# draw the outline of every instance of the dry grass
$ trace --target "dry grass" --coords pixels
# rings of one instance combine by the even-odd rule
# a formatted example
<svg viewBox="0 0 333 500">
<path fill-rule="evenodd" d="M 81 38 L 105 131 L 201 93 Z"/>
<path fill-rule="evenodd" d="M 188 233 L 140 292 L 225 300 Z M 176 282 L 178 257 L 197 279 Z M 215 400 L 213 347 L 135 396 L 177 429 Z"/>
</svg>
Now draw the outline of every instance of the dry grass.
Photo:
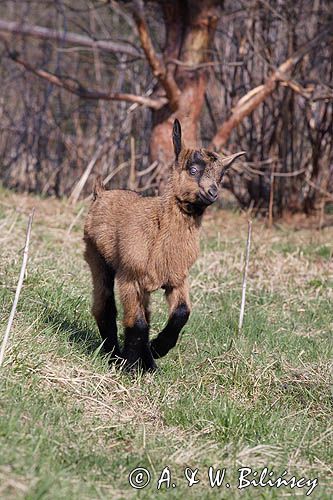
<svg viewBox="0 0 333 500">
<path fill-rule="evenodd" d="M 110 370 L 99 352 L 99 339 L 89 311 L 90 297 L 90 278 L 82 257 L 82 226 L 86 205 L 72 207 L 53 199 L 42 200 L 1 191 L 0 208 L 1 245 L 0 298 L 3 309 L 1 317 L 5 325 L 15 289 L 24 239 L 27 213 L 36 206 L 28 270 L 14 325 L 14 335 L 6 354 L 1 384 L 1 427 L 0 496 L 4 498 L 127 498 L 136 494 L 126 481 L 130 470 L 139 465 L 147 467 L 155 480 L 145 489 L 144 498 L 156 498 L 156 479 L 164 466 L 170 466 L 177 489 L 159 491 L 159 495 L 175 498 L 215 498 L 217 492 L 209 488 L 204 472 L 209 465 L 228 468 L 231 484 L 236 485 L 237 469 L 241 464 L 260 468 L 268 466 L 278 473 L 286 469 L 300 477 L 319 477 L 320 485 L 311 496 L 330 498 L 331 478 L 331 349 L 332 319 L 330 309 L 333 285 L 332 244 L 333 228 L 296 230 L 287 225 L 267 230 L 259 220 L 254 222 L 243 335 L 236 339 L 241 291 L 241 277 L 247 228 L 247 216 L 228 212 L 210 212 L 203 228 L 202 253 L 192 273 L 192 298 L 194 312 L 178 346 L 160 365 L 160 373 L 132 379 L 114 369 Z M 153 333 L 161 327 L 166 317 L 162 296 L 158 293 L 153 302 Z M 199 469 L 202 479 L 199 485 L 188 488 L 182 471 L 186 466 Z M 255 498 L 261 493 L 267 498 L 276 498 L 276 491 L 266 488 L 263 492 L 253 489 L 246 490 L 245 497 Z M 226 498 L 234 498 L 241 494 L 235 485 L 231 493 L 223 489 Z M 295 495 L 295 491 L 286 490 L 278 495 Z"/>
</svg>

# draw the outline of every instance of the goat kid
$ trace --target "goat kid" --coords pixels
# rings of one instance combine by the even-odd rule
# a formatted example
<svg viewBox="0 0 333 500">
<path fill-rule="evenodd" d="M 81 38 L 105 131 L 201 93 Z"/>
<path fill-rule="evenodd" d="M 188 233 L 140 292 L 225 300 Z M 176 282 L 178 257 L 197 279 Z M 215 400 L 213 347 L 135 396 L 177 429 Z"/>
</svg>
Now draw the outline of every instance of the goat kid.
<svg viewBox="0 0 333 500">
<path fill-rule="evenodd" d="M 187 149 L 182 142 L 180 122 L 175 120 L 172 134 L 175 156 L 175 161 L 164 195 L 157 197 L 142 197 L 132 190 L 104 190 L 101 184 L 95 186 L 94 198 L 84 226 L 85 258 L 91 269 L 93 285 L 93 303 L 92 312 L 96 320 L 104 345 L 105 351 L 125 360 L 127 369 L 155 370 L 156 366 L 154 359 L 165 356 L 176 344 L 180 333 L 189 318 L 191 308 L 189 295 L 188 274 L 199 253 L 199 231 L 203 215 L 207 207 L 217 200 L 219 188 L 225 172 L 238 157 L 246 153 L 242 152 L 223 158 L 216 153 L 203 149 Z M 149 305 L 150 293 L 160 288 L 164 289 L 169 309 L 169 318 L 165 328 L 149 343 L 150 310 Z M 116 278 L 124 314 L 124 346 L 121 352 L 118 341 L 116 318 L 117 314 L 114 292 Z"/>
</svg>

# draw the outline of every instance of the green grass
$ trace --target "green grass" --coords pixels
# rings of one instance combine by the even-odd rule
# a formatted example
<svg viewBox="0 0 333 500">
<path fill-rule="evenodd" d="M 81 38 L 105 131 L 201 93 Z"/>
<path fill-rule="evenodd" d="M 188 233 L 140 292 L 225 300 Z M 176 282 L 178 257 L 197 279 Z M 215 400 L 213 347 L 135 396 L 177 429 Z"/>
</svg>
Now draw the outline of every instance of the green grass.
<svg viewBox="0 0 333 500">
<path fill-rule="evenodd" d="M 37 206 L 27 273 L 0 376 L 0 498 L 48 499 L 171 498 L 272 498 L 304 496 L 309 488 L 255 488 L 237 489 L 238 467 L 247 466 L 259 471 L 266 467 L 274 471 L 275 479 L 287 469 L 289 477 L 318 478 L 319 484 L 311 494 L 312 498 L 329 499 L 332 494 L 332 387 L 331 383 L 333 266 L 332 261 L 332 229 L 294 231 L 287 227 L 268 231 L 261 222 L 254 223 L 244 327 L 241 335 L 237 334 L 246 228 L 246 221 L 242 216 L 226 212 L 210 213 L 204 225 L 201 255 L 191 273 L 193 312 L 177 347 L 158 363 L 160 370 L 154 375 L 131 377 L 109 367 L 100 352 L 100 339 L 90 312 L 90 276 L 82 257 L 82 205 L 70 210 L 64 202 L 17 196 L 1 190 L 0 210 L 1 244 L 0 281 L 0 312 L 4 331 L 13 300 L 20 267 L 28 212 L 33 203 Z M 128 481 L 130 470 L 143 466 L 151 472 L 151 483 L 142 490 L 133 490 Z M 157 333 L 167 318 L 162 293 L 154 295 L 152 335 Z M 219 489 L 209 487 L 208 466 L 226 469 L 226 480 Z M 168 465 L 175 487 L 156 489 L 159 474 Z M 186 467 L 198 470 L 199 483 L 188 488 L 184 472 Z"/>
</svg>

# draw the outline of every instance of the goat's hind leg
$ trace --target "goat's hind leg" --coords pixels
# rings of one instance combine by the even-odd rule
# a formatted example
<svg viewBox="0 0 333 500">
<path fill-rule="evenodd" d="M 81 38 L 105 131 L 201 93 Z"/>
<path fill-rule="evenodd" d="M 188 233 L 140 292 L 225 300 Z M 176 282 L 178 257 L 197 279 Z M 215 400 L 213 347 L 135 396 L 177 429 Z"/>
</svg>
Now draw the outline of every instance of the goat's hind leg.
<svg viewBox="0 0 333 500">
<path fill-rule="evenodd" d="M 119 286 L 120 298 L 122 302 L 124 311 L 124 333 L 125 337 L 122 355 L 126 362 L 125 368 L 130 371 L 134 370 L 153 371 L 157 368 L 149 346 L 149 297 L 144 293 L 140 292 L 135 282 L 122 282 L 120 279 L 118 283 Z"/>
<path fill-rule="evenodd" d="M 159 358 L 164 356 L 176 345 L 181 331 L 188 319 L 190 314 L 190 305 L 188 284 L 186 280 L 181 287 L 168 290 L 166 290 L 166 297 L 169 307 L 169 319 L 165 327 L 156 338 L 151 341 L 151 351 L 154 357 L 155 358 Z"/>
<path fill-rule="evenodd" d="M 116 316 L 117 318 L 117 311 L 115 302 L 114 289 L 115 272 L 112 268 L 100 254 L 94 245 L 88 240 L 86 244 L 85 258 L 91 269 L 93 284 L 93 302 L 92 311 L 98 326 L 101 337 L 104 341 L 103 348 L 106 353 L 112 353 L 112 357 L 120 357 L 120 350 L 118 342 Z"/>
</svg>

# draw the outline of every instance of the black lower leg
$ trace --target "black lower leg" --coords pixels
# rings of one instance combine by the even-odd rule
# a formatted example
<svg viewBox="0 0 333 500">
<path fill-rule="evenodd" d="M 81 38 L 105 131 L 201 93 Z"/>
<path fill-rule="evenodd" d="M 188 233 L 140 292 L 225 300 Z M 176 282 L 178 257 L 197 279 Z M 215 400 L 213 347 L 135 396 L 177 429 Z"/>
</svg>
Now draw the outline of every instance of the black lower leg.
<svg viewBox="0 0 333 500">
<path fill-rule="evenodd" d="M 104 341 L 103 348 L 106 353 L 111 353 L 115 356 L 120 356 L 120 350 L 118 341 L 117 330 L 117 325 L 116 321 L 117 313 L 114 296 L 113 289 L 112 292 L 105 300 L 103 311 L 99 313 L 97 320 L 98 327 L 102 338 Z"/>
<path fill-rule="evenodd" d="M 94 308 L 96 312 L 95 316 L 101 336 L 104 342 L 103 344 L 103 348 L 106 353 L 112 353 L 113 356 L 120 356 L 120 351 L 117 333 L 117 324 L 116 320 L 117 316 L 117 312 L 115 300 L 114 290 L 115 272 L 103 259 L 103 273 L 101 273 L 102 279 L 102 292 L 95 295 L 95 301 Z M 97 283 L 97 289 L 101 289 L 101 283 Z"/>
<path fill-rule="evenodd" d="M 133 326 L 125 328 L 125 335 L 124 348 L 121 356 L 126 360 L 126 369 L 141 369 L 145 371 L 152 371 L 157 368 L 150 350 L 149 343 L 149 328 L 147 322 L 142 318 L 136 320 Z"/>
<path fill-rule="evenodd" d="M 166 326 L 159 334 L 156 338 L 151 341 L 151 351 L 155 359 L 165 356 L 176 344 L 178 340 L 179 335 L 182 329 L 186 323 L 189 317 L 190 312 L 189 308 L 186 303 L 180 303 L 174 311 L 170 317 L 168 322 Z"/>
</svg>

